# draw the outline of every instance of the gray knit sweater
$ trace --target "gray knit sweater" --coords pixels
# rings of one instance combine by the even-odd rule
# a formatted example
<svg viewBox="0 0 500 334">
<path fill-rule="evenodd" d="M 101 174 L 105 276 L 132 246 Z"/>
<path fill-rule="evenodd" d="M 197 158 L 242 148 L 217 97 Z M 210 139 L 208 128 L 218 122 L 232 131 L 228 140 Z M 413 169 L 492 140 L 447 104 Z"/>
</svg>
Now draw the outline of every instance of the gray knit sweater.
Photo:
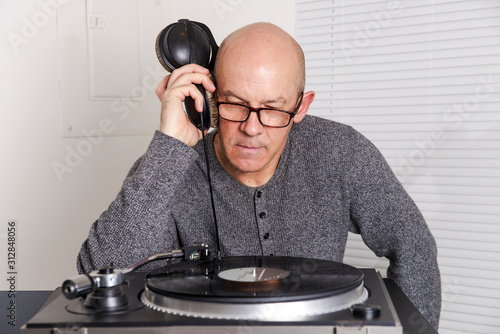
<svg viewBox="0 0 500 334">
<path fill-rule="evenodd" d="M 218 162 L 213 147 L 214 131 L 208 135 L 209 159 L 222 255 L 277 255 L 306 257 L 342 261 L 348 232 L 360 233 L 365 243 L 377 256 L 389 258 L 388 276 L 393 278 L 433 326 L 437 327 L 441 305 L 440 280 L 435 242 L 420 212 L 397 180 L 379 151 L 365 138 L 349 126 L 307 115 L 302 122 L 293 125 L 285 148 L 276 171 L 270 181 L 260 188 L 247 187 L 231 177 Z M 77 262 L 79 272 L 87 272 L 98 267 L 112 264 L 119 268 L 129 266 L 148 256 L 201 242 L 214 245 L 216 240 L 202 142 L 192 148 L 160 132 L 156 132 L 147 151 L 132 167 L 116 199 L 92 226 L 87 240 L 83 243 Z"/>
</svg>

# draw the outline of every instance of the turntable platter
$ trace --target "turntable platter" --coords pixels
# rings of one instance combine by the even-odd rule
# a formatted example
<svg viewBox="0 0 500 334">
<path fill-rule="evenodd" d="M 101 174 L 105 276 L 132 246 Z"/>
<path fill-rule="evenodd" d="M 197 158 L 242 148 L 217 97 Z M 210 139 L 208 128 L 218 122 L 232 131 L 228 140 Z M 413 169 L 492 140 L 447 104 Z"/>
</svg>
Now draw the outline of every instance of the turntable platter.
<svg viewBox="0 0 500 334">
<path fill-rule="evenodd" d="M 261 256 L 250 256 L 248 257 L 229 257 L 194 263 L 190 262 L 169 266 L 167 272 L 153 273 L 147 280 L 145 289 L 141 296 L 143 303 L 152 308 L 169 313 L 195 317 L 227 319 L 269 320 L 286 320 L 333 312 L 348 308 L 354 304 L 364 302 L 368 295 L 363 286 L 363 273 L 356 268 L 340 263 L 322 260 L 291 257 Z"/>
</svg>

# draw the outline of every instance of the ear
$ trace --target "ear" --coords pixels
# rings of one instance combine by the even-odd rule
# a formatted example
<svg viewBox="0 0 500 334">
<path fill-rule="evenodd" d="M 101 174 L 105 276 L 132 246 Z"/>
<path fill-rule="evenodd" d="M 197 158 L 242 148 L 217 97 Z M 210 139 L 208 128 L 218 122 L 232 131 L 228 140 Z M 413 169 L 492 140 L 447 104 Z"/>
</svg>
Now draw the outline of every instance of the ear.
<svg viewBox="0 0 500 334">
<path fill-rule="evenodd" d="M 301 105 L 294 118 L 293 117 L 293 122 L 295 123 L 299 123 L 305 116 L 306 115 L 309 108 L 309 107 L 313 101 L 315 96 L 315 92 L 313 91 L 309 91 L 305 93 L 304 92 Z"/>
</svg>

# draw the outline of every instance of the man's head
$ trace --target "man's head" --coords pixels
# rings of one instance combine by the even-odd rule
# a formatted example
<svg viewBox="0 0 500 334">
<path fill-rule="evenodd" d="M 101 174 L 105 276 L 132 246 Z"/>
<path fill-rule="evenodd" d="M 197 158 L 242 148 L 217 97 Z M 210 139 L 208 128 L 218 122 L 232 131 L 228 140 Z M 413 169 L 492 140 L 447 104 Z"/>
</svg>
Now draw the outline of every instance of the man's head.
<svg viewBox="0 0 500 334">
<path fill-rule="evenodd" d="M 294 39 L 283 30 L 274 25 L 266 23 L 257 23 L 242 28 L 229 35 L 220 46 L 214 71 L 217 85 L 216 96 L 219 101 L 237 103 L 256 108 L 271 108 L 292 111 L 296 108 L 304 88 L 305 82 L 304 56 L 300 47 Z M 214 142 L 218 159 L 229 174 L 241 182 L 250 186 L 260 186 L 267 182 L 273 175 L 278 163 L 292 125 L 301 121 L 314 97 L 314 92 L 306 92 L 303 97 L 301 105 L 291 123 L 283 128 L 270 128 L 261 124 L 256 112 L 251 112 L 247 120 L 240 123 L 219 119 L 219 130 Z"/>
<path fill-rule="evenodd" d="M 237 30 L 226 37 L 220 46 L 215 65 L 215 76 L 218 77 L 217 73 L 223 66 L 224 53 L 239 51 L 244 54 L 247 48 L 251 49 L 253 45 L 256 49 L 250 55 L 256 56 L 255 66 L 258 66 L 259 62 L 268 63 L 268 57 L 272 59 L 276 56 L 282 57 L 284 56 L 288 59 L 281 59 L 287 61 L 289 66 L 293 66 L 292 70 L 295 77 L 292 81 L 296 83 L 298 93 L 302 92 L 305 87 L 305 61 L 303 52 L 299 44 L 286 32 L 280 28 L 270 23 L 254 23 Z"/>
</svg>

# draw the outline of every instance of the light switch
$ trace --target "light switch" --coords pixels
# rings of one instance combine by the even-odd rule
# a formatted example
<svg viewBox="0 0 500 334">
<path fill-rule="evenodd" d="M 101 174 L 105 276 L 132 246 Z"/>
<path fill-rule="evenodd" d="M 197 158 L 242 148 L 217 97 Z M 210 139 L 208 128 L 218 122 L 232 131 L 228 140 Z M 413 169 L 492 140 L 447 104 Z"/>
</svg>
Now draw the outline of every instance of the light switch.
<svg viewBox="0 0 500 334">
<path fill-rule="evenodd" d="M 89 29 L 105 29 L 106 27 L 106 17 L 103 15 L 98 15 L 93 14 L 89 15 Z"/>
<path fill-rule="evenodd" d="M 91 99 L 115 98 L 122 97 L 131 98 L 131 91 L 133 87 L 140 85 L 139 56 L 139 34 L 137 0 L 87 0 L 87 15 L 90 25 L 88 31 L 89 70 Z"/>
</svg>

